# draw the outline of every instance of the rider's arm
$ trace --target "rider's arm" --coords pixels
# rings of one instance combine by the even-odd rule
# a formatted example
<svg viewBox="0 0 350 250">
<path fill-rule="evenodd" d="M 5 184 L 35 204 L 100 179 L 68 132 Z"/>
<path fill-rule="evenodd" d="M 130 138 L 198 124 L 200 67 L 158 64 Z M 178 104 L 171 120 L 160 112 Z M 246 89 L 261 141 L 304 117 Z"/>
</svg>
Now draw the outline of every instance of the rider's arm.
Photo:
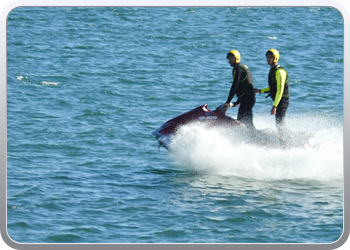
<svg viewBox="0 0 350 250">
<path fill-rule="evenodd" d="M 261 89 L 260 92 L 261 93 L 265 93 L 270 91 L 270 87 L 266 87 L 268 88 Z"/>
<path fill-rule="evenodd" d="M 236 93 L 241 77 L 242 71 L 239 67 L 238 67 L 234 69 L 233 74 L 233 80 L 231 88 L 226 103 L 230 103 L 233 97 Z"/>
</svg>

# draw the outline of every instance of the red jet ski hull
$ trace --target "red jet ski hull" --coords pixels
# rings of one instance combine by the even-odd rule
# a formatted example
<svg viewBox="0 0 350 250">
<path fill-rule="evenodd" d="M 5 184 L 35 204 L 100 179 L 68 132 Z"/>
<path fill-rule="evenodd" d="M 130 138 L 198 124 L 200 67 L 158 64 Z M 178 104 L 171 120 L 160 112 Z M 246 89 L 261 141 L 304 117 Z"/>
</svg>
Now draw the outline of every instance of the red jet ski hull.
<svg viewBox="0 0 350 250">
<path fill-rule="evenodd" d="M 155 136 L 159 142 L 160 146 L 167 147 L 164 144 L 164 137 L 168 137 L 176 134 L 176 132 L 179 128 L 179 127 L 192 122 L 197 122 L 209 124 L 212 126 L 244 126 L 243 124 L 230 117 L 226 115 L 226 111 L 221 104 L 217 109 L 212 111 L 207 108 L 207 103 L 194 109 L 169 120 L 156 130 L 151 133 Z"/>
</svg>

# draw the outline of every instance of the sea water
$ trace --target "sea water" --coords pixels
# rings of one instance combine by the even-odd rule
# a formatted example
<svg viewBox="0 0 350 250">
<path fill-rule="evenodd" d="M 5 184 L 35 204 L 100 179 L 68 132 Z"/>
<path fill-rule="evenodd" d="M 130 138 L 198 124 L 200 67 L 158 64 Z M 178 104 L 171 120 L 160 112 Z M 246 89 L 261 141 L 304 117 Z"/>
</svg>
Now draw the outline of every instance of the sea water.
<svg viewBox="0 0 350 250">
<path fill-rule="evenodd" d="M 249 8 L 225 7 L 134 7 L 19 7 L 10 12 L 7 23 L 7 233 L 15 242 L 23 243 L 331 243 L 339 239 L 343 230 L 343 20 L 340 12 L 334 8 L 302 7 L 253 7 Z M 226 101 L 232 81 L 232 69 L 226 59 L 227 52 L 235 48 L 240 51 L 242 60 L 251 70 L 256 88 L 266 88 L 269 68 L 264 54 L 272 47 L 280 51 L 280 63 L 289 72 L 291 97 L 286 119 L 288 129 L 312 134 L 319 147 L 312 149 L 297 147 L 288 149 L 263 147 L 245 143 L 231 131 L 189 125 L 182 128 L 172 143 L 172 150 L 158 149 L 158 143 L 151 133 L 169 119 L 207 102 L 209 109 L 214 109 Z M 269 114 L 273 102 L 263 94 L 257 94 L 257 102 L 253 109 L 255 126 L 259 129 L 275 130 L 275 119 Z M 237 118 L 237 107 L 228 111 L 229 116 Z"/>
</svg>

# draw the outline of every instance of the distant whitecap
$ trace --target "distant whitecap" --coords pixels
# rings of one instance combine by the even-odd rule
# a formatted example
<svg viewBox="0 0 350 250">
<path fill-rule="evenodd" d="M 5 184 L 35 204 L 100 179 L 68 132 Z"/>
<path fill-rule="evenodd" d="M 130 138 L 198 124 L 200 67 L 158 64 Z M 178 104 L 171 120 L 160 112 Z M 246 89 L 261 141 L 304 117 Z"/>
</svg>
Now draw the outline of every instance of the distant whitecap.
<svg viewBox="0 0 350 250">
<path fill-rule="evenodd" d="M 43 81 L 39 83 L 42 83 L 40 84 L 47 85 L 57 85 L 60 83 L 53 82 Z"/>
</svg>

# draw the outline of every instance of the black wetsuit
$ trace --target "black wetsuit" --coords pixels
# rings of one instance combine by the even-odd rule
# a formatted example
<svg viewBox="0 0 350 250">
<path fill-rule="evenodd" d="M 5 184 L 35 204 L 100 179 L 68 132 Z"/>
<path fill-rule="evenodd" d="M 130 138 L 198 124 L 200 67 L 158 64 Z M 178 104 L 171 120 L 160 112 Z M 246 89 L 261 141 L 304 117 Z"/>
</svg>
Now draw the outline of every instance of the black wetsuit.
<svg viewBox="0 0 350 250">
<path fill-rule="evenodd" d="M 252 74 L 247 66 L 243 64 L 237 64 L 233 69 L 233 80 L 229 95 L 226 103 L 230 103 L 235 94 L 238 98 L 236 103 L 240 102 L 240 106 L 238 112 L 237 119 L 246 125 L 250 129 L 255 129 L 253 122 L 253 114 L 252 109 L 256 101 L 255 97 Z"/>
</svg>

